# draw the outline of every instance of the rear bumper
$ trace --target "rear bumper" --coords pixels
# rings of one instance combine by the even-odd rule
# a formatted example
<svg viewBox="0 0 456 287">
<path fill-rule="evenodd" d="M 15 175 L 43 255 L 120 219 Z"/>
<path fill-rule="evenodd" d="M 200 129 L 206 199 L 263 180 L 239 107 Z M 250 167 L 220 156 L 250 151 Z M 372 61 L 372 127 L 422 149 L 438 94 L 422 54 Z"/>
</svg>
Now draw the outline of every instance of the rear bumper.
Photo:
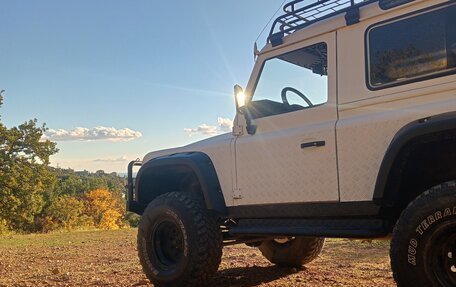
<svg viewBox="0 0 456 287">
<path fill-rule="evenodd" d="M 135 192 L 135 179 L 133 176 L 133 168 L 136 166 L 141 166 L 142 162 L 138 160 L 134 160 L 136 161 L 133 161 L 128 164 L 127 177 L 127 183 L 126 187 L 127 191 L 127 195 L 126 210 L 132 212 L 139 214 L 142 214 L 144 207 L 138 201 L 137 195 Z"/>
</svg>

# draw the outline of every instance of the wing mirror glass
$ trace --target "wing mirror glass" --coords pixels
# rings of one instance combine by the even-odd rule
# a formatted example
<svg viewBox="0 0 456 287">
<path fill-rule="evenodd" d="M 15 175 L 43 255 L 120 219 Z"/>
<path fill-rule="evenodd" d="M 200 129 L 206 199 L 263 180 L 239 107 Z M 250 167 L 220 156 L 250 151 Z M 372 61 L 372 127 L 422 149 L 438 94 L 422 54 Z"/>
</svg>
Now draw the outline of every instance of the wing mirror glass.
<svg viewBox="0 0 456 287">
<path fill-rule="evenodd" d="M 236 110 L 241 113 L 243 113 L 242 108 L 243 107 L 245 106 L 246 97 L 242 87 L 241 86 L 236 84 L 234 87 L 234 94 L 236 106 Z"/>
<path fill-rule="evenodd" d="M 246 105 L 246 97 L 242 87 L 236 84 L 234 87 L 234 94 L 236 106 L 236 109 L 238 113 L 243 115 L 246 121 L 246 129 L 248 133 L 248 134 L 252 135 L 256 133 L 256 129 L 257 127 L 254 123 L 253 117 L 252 116 L 247 106 Z"/>
</svg>

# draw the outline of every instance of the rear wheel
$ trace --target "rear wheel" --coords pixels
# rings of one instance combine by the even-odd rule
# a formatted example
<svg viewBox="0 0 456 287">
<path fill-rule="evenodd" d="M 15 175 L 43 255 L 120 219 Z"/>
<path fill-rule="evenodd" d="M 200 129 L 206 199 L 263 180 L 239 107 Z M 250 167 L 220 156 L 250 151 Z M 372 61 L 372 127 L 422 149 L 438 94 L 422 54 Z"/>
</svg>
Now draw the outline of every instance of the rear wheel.
<svg viewBox="0 0 456 287">
<path fill-rule="evenodd" d="M 173 192 L 159 196 L 148 205 L 141 219 L 138 230 L 138 251 L 141 264 L 146 275 L 155 286 L 196 286 L 205 285 L 212 274 L 216 272 L 221 261 L 222 249 L 222 237 L 217 217 L 205 208 L 200 200 L 194 196 L 179 192 Z"/>
<path fill-rule="evenodd" d="M 293 267 L 300 267 L 314 260 L 320 253 L 323 247 L 325 239 L 317 237 L 284 237 L 263 241 L 259 247 L 259 248 L 262 253 L 270 262 L 280 266 Z"/>
<path fill-rule="evenodd" d="M 393 232 L 390 255 L 392 268 L 394 277 L 399 286 L 456 286 L 456 183 L 452 181 L 437 186 L 427 191 L 414 200 L 403 212 Z"/>
</svg>

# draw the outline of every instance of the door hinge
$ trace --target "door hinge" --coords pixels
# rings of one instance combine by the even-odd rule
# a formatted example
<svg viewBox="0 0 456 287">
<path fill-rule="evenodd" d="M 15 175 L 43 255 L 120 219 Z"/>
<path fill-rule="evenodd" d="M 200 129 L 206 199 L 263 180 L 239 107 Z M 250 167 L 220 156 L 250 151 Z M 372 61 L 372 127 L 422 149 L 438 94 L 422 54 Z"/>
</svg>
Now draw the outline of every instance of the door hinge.
<svg viewBox="0 0 456 287">
<path fill-rule="evenodd" d="M 235 136 L 239 136 L 243 135 L 243 126 L 239 125 L 235 125 L 234 127 L 233 125 L 233 135 Z"/>
<path fill-rule="evenodd" d="M 233 199 L 241 199 L 242 197 L 241 189 L 239 188 L 234 188 L 233 191 Z"/>
</svg>

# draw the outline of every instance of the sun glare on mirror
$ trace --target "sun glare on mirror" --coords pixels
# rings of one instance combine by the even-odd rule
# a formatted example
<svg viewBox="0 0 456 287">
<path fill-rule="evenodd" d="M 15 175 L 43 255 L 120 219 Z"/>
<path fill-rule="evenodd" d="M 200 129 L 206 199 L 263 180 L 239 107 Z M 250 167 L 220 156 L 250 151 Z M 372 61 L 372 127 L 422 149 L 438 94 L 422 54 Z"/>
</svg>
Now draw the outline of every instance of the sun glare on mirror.
<svg viewBox="0 0 456 287">
<path fill-rule="evenodd" d="M 245 98 L 246 98 L 244 93 L 245 92 L 241 91 L 236 94 L 236 96 L 237 102 L 239 107 L 243 107 L 245 104 Z"/>
</svg>

